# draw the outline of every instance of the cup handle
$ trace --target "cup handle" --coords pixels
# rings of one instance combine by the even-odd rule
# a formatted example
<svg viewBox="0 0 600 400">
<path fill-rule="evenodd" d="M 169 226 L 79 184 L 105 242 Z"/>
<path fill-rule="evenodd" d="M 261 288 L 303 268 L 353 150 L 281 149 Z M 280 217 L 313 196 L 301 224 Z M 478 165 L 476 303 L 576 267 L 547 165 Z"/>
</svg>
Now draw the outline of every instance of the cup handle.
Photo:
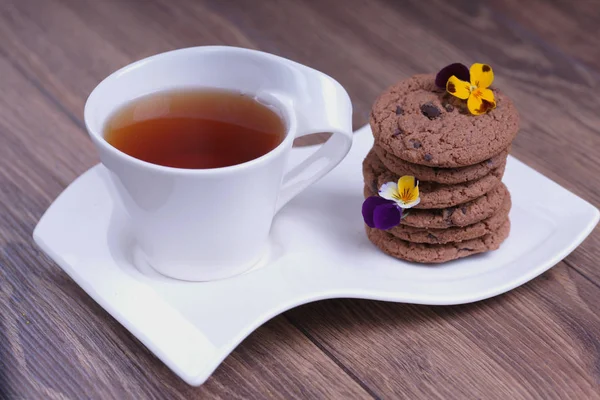
<svg viewBox="0 0 600 400">
<path fill-rule="evenodd" d="M 353 138 L 352 123 L 352 106 L 348 94 L 338 82 L 323 74 L 319 74 L 319 80 L 314 84 L 318 86 L 319 95 L 307 99 L 303 102 L 294 102 L 297 115 L 297 123 L 296 138 L 315 133 L 326 132 L 333 134 L 318 150 L 301 163 L 285 173 L 276 206 L 276 213 L 294 197 L 328 173 L 339 164 L 348 153 L 351 147 Z"/>
</svg>

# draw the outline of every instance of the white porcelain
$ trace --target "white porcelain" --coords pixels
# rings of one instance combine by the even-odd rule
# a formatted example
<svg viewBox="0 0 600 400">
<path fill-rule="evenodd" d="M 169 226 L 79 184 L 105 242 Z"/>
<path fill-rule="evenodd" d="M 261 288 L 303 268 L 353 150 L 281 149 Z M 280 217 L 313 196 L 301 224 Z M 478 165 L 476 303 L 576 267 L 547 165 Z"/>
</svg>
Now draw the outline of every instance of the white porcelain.
<svg viewBox="0 0 600 400">
<path fill-rule="evenodd" d="M 353 147 L 344 161 L 328 175 L 295 198 L 276 216 L 271 231 L 268 257 L 248 273 L 224 280 L 207 282 L 186 282 L 167 278 L 142 265 L 139 269 L 134 266 L 132 249 L 133 233 L 119 204 L 114 202 L 107 189 L 108 173 L 103 166 L 96 166 L 72 183 L 48 209 L 33 233 L 37 244 L 93 298 L 183 379 L 191 385 L 201 385 L 219 364 L 244 338 L 265 321 L 293 307 L 317 300 L 332 298 L 359 298 L 411 303 L 443 305 L 473 302 L 504 293 L 534 278 L 557 263 L 579 245 L 597 224 L 600 213 L 596 208 L 517 160 L 509 156 L 504 181 L 512 192 L 511 234 L 499 250 L 435 266 L 422 265 L 396 260 L 380 252 L 366 239 L 361 212 L 363 193 L 361 162 L 373 143 L 369 128 L 365 127 L 356 133 Z M 290 161 L 292 165 L 299 164 L 314 148 L 293 149 Z"/>
<path fill-rule="evenodd" d="M 345 157 L 352 144 L 352 107 L 347 93 L 335 80 L 320 72 L 283 58 L 257 51 L 232 47 L 210 46 L 177 50 L 150 57 L 127 66 L 109 76 L 93 90 L 85 105 L 85 120 L 88 131 L 113 182 L 116 190 L 110 192 L 121 200 L 130 218 L 140 262 L 148 261 L 153 267 L 165 275 L 186 280 L 211 280 L 229 277 L 248 270 L 264 256 L 273 216 L 285 203 L 329 172 Z M 114 111 L 135 98 L 160 91 L 197 87 L 207 87 L 238 91 L 250 95 L 277 108 L 287 125 L 287 135 L 279 147 L 259 158 L 242 164 L 224 168 L 197 170 L 171 168 L 148 163 L 129 156 L 110 145 L 103 139 L 103 126 Z M 284 168 L 294 138 L 317 132 L 333 132 L 331 139 L 305 161 L 284 175 Z"/>
</svg>

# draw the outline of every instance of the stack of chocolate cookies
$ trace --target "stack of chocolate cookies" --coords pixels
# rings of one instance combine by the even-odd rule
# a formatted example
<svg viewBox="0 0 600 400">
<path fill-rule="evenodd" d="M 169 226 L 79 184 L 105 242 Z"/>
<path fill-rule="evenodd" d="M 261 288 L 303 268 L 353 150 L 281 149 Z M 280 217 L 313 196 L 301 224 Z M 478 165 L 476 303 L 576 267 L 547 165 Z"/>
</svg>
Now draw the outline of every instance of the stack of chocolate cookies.
<svg viewBox="0 0 600 400">
<path fill-rule="evenodd" d="M 502 180 L 511 143 L 519 128 L 519 116 L 513 104 L 505 95 L 493 88 L 497 108 L 481 115 L 472 115 L 466 108 L 465 101 L 452 96 L 443 89 L 436 87 L 434 75 L 417 75 L 391 87 L 376 100 L 369 120 L 375 141 L 363 164 L 364 190 L 365 197 L 376 196 L 380 187 L 387 182 L 397 182 L 400 176 L 411 175 L 419 180 L 420 203 L 413 208 L 404 211 L 400 224 L 387 230 L 366 227 L 369 239 L 380 249 L 391 256 L 410 261 L 426 263 L 438 263 L 497 249 L 509 234 L 510 224 L 508 216 L 511 206 L 510 195 Z"/>
</svg>

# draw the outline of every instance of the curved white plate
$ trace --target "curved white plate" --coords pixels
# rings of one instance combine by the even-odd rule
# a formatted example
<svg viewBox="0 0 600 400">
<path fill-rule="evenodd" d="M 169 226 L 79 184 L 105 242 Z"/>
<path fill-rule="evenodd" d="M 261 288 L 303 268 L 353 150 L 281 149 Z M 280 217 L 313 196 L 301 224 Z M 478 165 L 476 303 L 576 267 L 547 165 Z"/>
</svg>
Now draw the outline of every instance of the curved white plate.
<svg viewBox="0 0 600 400">
<path fill-rule="evenodd" d="M 276 218 L 272 230 L 270 251 L 261 264 L 246 274 L 225 280 L 205 283 L 182 282 L 161 276 L 149 268 L 136 268 L 133 263 L 132 239 L 126 218 L 110 197 L 106 168 L 95 166 L 71 184 L 56 200 L 41 219 L 34 232 L 34 241 L 96 301 L 138 338 L 177 374 L 191 385 L 201 385 L 226 356 L 251 332 L 273 316 L 298 305 L 321 299 L 351 297 L 400 302 L 443 305 L 473 302 L 506 292 L 530 280 L 553 266 L 580 244 L 598 222 L 599 214 L 596 208 L 515 159 L 509 158 L 504 180 L 513 195 L 512 230 L 506 242 L 497 251 L 433 267 L 399 261 L 382 254 L 366 239 L 360 210 L 363 199 L 361 162 L 373 143 L 369 128 L 365 127 L 358 132 L 350 154 L 335 170 L 286 206 Z M 315 148 L 304 148 L 293 151 L 291 164 L 306 157 Z"/>
</svg>

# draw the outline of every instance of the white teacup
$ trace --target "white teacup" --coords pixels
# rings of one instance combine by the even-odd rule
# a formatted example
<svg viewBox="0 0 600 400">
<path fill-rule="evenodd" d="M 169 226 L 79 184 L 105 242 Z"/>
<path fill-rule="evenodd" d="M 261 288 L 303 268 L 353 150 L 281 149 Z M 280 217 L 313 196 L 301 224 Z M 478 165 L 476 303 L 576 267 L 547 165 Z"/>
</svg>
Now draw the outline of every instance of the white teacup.
<svg viewBox="0 0 600 400">
<path fill-rule="evenodd" d="M 261 257 L 266 249 L 271 223 L 276 212 L 292 198 L 329 172 L 347 155 L 352 143 L 351 104 L 348 94 L 340 84 L 325 74 L 286 59 L 262 52 L 232 47 L 211 46 L 176 50 L 147 58 L 120 69 L 101 82 L 90 95 L 85 106 L 85 123 L 102 161 L 111 174 L 119 199 L 130 216 L 137 245 L 150 265 L 163 274 L 174 278 L 203 281 L 230 277 L 250 269 Z M 155 165 L 132 157 L 111 146 L 103 137 L 105 124 L 113 113 L 127 103 L 144 95 L 179 88 L 215 88 L 243 92 L 276 107 L 287 126 L 286 136 L 280 145 L 265 155 L 248 162 L 223 168 L 188 170 Z M 314 154 L 298 166 L 286 172 L 286 161 L 295 138 L 316 132 L 332 132 L 333 136 Z"/>
</svg>

